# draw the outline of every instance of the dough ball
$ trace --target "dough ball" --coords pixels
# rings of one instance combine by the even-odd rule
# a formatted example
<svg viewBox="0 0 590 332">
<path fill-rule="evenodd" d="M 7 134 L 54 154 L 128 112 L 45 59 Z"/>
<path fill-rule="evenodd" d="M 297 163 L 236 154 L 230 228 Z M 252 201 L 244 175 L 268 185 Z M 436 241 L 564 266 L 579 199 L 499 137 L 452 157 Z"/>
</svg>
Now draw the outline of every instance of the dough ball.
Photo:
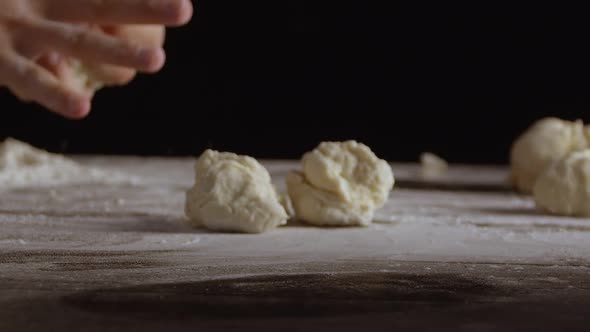
<svg viewBox="0 0 590 332">
<path fill-rule="evenodd" d="M 307 223 L 322 226 L 364 226 L 369 225 L 372 221 L 374 213 L 374 207 L 370 205 L 353 202 L 347 202 L 342 200 L 337 194 L 319 189 L 307 182 L 303 174 L 298 172 L 291 172 L 287 177 L 287 183 L 289 187 L 289 193 L 294 203 L 295 214 L 297 218 Z"/>
<path fill-rule="evenodd" d="M 387 162 L 378 158 L 368 146 L 354 141 L 322 143 L 314 150 L 305 154 L 302 159 L 303 172 L 306 178 L 314 187 L 337 194 L 340 198 L 347 202 L 360 201 L 380 206 L 384 204 L 394 184 L 393 172 Z"/>
<path fill-rule="evenodd" d="M 229 153 L 207 150 L 198 158 L 195 168 L 196 173 L 195 184 L 186 194 L 185 212 L 191 225 L 218 231 L 228 231 L 252 233 L 260 233 L 285 224 L 288 217 L 271 182 L 269 172 L 253 158 Z"/>
<path fill-rule="evenodd" d="M 384 205 L 394 184 L 394 176 L 391 168 L 386 161 L 380 159 L 365 145 L 352 141 L 344 142 L 323 142 L 314 150 L 305 154 L 302 160 L 303 172 L 290 172 L 287 178 L 287 186 L 297 218 L 314 225 L 341 226 L 367 225 L 371 223 L 375 210 Z"/>
<path fill-rule="evenodd" d="M 518 190 L 524 193 L 531 193 L 536 180 L 541 173 L 553 162 L 562 158 L 571 152 L 576 150 L 585 149 L 588 145 L 585 135 L 583 122 L 579 121 L 574 122 L 562 120 L 557 118 L 544 118 L 535 123 L 523 134 L 516 140 L 512 147 L 510 156 L 511 162 L 511 179 Z"/>
<path fill-rule="evenodd" d="M 539 208 L 553 214 L 579 216 L 590 216 L 590 150 L 584 150 L 571 153 L 562 159 L 554 163 L 541 174 L 536 183 L 533 190 L 535 202 Z"/>
</svg>

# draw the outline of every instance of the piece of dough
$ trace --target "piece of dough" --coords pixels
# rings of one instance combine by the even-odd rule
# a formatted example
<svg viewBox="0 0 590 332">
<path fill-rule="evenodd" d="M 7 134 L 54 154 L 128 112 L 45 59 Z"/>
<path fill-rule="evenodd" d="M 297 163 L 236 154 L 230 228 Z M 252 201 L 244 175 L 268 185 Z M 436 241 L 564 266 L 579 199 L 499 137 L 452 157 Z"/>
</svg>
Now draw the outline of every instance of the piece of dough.
<svg viewBox="0 0 590 332">
<path fill-rule="evenodd" d="M 305 154 L 302 160 L 303 172 L 290 172 L 287 178 L 287 186 L 297 218 L 308 223 L 321 226 L 365 226 L 371 223 L 375 210 L 384 205 L 394 184 L 394 176 L 391 168 L 386 161 L 379 159 L 366 145 L 354 141 L 322 143 L 314 150 Z"/>
<path fill-rule="evenodd" d="M 541 174 L 534 187 L 534 199 L 538 207 L 545 211 L 555 214 L 563 215 L 582 216 L 590 216 L 590 150 L 583 150 L 570 153 L 562 159 L 554 163 Z"/>
<path fill-rule="evenodd" d="M 447 161 L 436 155 L 429 152 L 425 152 L 420 155 L 421 173 L 424 178 L 436 178 L 441 176 L 447 172 L 449 167 Z"/>
<path fill-rule="evenodd" d="M 69 65 L 72 69 L 72 76 L 71 81 L 75 89 L 81 92 L 89 92 L 93 94 L 97 91 L 101 89 L 105 85 L 93 72 L 89 67 L 80 61 L 73 58 L 67 60 Z"/>
<path fill-rule="evenodd" d="M 212 230 L 254 233 L 260 233 L 285 224 L 288 218 L 286 211 L 280 203 L 279 198 L 272 184 L 268 171 L 253 158 L 230 153 L 207 150 L 197 160 L 195 168 L 196 174 L 194 186 L 186 194 L 185 212 L 191 224 L 195 226 L 202 226 Z"/>
<path fill-rule="evenodd" d="M 298 172 L 290 172 L 287 177 L 287 181 L 289 188 L 289 193 L 292 199 L 296 217 L 302 221 L 311 224 L 321 226 L 365 226 L 371 224 L 374 214 L 374 209 L 373 205 L 343 201 L 337 194 L 319 189 L 307 182 L 303 174 Z"/>
<path fill-rule="evenodd" d="M 288 218 L 289 219 L 294 218 L 295 214 L 294 208 L 290 197 L 288 193 L 286 192 L 278 192 L 277 190 L 279 202 L 284 209 L 287 214 Z"/>
<path fill-rule="evenodd" d="M 582 121 L 571 122 L 555 118 L 544 118 L 535 123 L 523 134 L 516 140 L 512 147 L 510 156 L 511 162 L 511 180 L 518 190 L 524 193 L 531 193 L 536 180 L 541 173 L 553 162 L 562 158 L 572 151 L 584 149 L 588 146 L 584 131 L 584 126 Z"/>
</svg>

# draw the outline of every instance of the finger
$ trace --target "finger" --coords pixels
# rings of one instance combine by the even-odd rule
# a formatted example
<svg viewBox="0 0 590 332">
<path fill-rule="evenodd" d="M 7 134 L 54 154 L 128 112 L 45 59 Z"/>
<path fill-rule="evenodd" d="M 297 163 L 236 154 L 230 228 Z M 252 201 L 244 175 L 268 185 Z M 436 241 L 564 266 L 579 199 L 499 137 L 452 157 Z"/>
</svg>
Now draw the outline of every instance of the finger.
<svg viewBox="0 0 590 332">
<path fill-rule="evenodd" d="M 36 61 L 37 64 L 44 68 L 58 78 L 58 80 L 62 80 L 67 74 L 67 67 L 63 58 L 59 53 L 53 51 L 39 57 Z"/>
<path fill-rule="evenodd" d="M 113 26 L 104 26 L 101 28 L 105 33 L 130 41 L 134 41 L 144 46 L 160 47 L 163 46 L 165 37 L 165 27 L 162 25 L 117 25 Z M 136 71 L 129 68 L 100 64 L 91 64 L 87 66 L 93 77 L 108 85 L 124 85 L 132 81 L 136 74 Z"/>
<path fill-rule="evenodd" d="M 162 68 L 165 61 L 165 53 L 161 47 L 145 47 L 133 42 L 107 35 L 101 31 L 74 25 L 45 21 L 41 21 L 26 27 L 23 34 L 29 38 L 22 40 L 36 39 L 40 47 L 48 51 L 54 50 L 66 55 L 88 62 L 103 63 L 133 68 L 144 72 L 155 72 Z"/>
<path fill-rule="evenodd" d="M 66 58 L 55 52 L 51 52 L 45 55 L 44 55 L 36 61 L 39 65 L 51 72 L 60 81 L 66 86 L 71 89 L 79 92 L 90 97 L 105 83 L 99 79 L 95 77 L 93 73 L 88 70 L 87 66 L 72 58 Z"/>
<path fill-rule="evenodd" d="M 117 25 L 113 26 L 105 26 L 101 28 L 105 33 L 130 41 L 134 41 L 144 46 L 160 47 L 163 46 L 165 37 L 165 28 L 161 25 Z M 86 64 L 87 68 L 91 74 L 93 78 L 102 82 L 106 85 L 124 85 L 129 83 L 136 75 L 136 71 L 130 68 L 110 65 L 98 64 Z"/>
<path fill-rule="evenodd" d="M 90 98 L 67 87 L 48 71 L 27 59 L 17 54 L 9 54 L 5 53 L 0 55 L 0 77 L 2 77 L 5 84 L 16 96 L 25 101 L 35 101 L 48 109 L 67 117 L 72 118 L 81 118 L 87 115 L 90 110 Z"/>
<path fill-rule="evenodd" d="M 136 71 L 130 68 L 109 65 L 99 64 L 86 64 L 87 69 L 92 77 L 96 80 L 101 82 L 106 85 L 110 86 L 114 85 L 116 86 L 125 85 L 132 81 L 136 74 Z"/>
<path fill-rule="evenodd" d="M 111 35 L 122 38 L 129 41 L 134 41 L 144 46 L 161 47 L 164 45 L 165 37 L 165 27 L 161 25 L 118 25 L 116 26 L 103 27 L 103 31 Z"/>
<path fill-rule="evenodd" d="M 93 0 L 54 0 L 48 1 L 43 11 L 47 17 L 53 20 L 72 22 L 86 22 L 100 24 L 161 24 L 171 26 L 177 26 L 186 24 L 192 16 L 193 12 L 192 4 L 190 0 L 103 0 L 99 1 Z"/>
</svg>

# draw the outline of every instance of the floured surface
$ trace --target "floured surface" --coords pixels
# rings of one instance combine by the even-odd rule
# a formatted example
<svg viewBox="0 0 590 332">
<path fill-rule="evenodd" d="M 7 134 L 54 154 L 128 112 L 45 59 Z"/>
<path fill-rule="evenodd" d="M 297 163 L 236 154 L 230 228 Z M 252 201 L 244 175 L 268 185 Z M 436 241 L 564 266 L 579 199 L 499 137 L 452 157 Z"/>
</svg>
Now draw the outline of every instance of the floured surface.
<svg viewBox="0 0 590 332">
<path fill-rule="evenodd" d="M 465 191 L 465 186 L 472 185 L 478 190 L 475 174 L 466 174 L 457 190 L 453 190 L 453 173 L 438 182 L 447 185 L 446 190 L 432 190 L 395 188 L 386 206 L 377 213 L 375 224 L 367 228 L 315 228 L 294 223 L 262 235 L 220 234 L 188 228 L 183 222 L 184 192 L 192 183 L 192 160 L 141 159 L 124 158 L 99 160 L 88 158 L 81 162 L 132 175 L 140 179 L 135 185 L 73 185 L 40 189 L 28 188 L 2 193 L 0 204 L 0 247 L 4 250 L 37 250 L 52 249 L 69 250 L 198 250 L 197 256 L 233 258 L 251 257 L 255 260 L 282 262 L 286 260 L 390 259 L 401 260 L 499 262 L 554 262 L 590 260 L 590 220 L 542 215 L 535 208 L 530 198 L 504 191 L 502 170 L 495 170 L 497 190 L 483 191 Z M 394 165 L 401 186 L 419 183 L 421 178 L 411 178 L 420 172 L 412 165 Z M 268 166 L 279 187 L 283 187 L 282 177 L 294 164 L 268 161 Z M 488 189 L 493 188 L 494 170 L 480 173 Z"/>
<path fill-rule="evenodd" d="M 342 331 L 362 327 L 437 327 L 439 331 L 494 330 L 515 321 L 521 326 L 547 328 L 565 327 L 585 331 L 590 310 L 590 219 L 551 217 L 537 212 L 530 198 L 512 193 L 506 186 L 506 168 L 453 166 L 440 178 L 422 180 L 419 165 L 393 164 L 398 184 L 385 207 L 377 213 L 377 223 L 365 228 L 314 228 L 295 223 L 261 235 L 213 233 L 188 227 L 183 222 L 184 191 L 193 184 L 193 160 L 186 159 L 78 157 L 81 164 L 133 176 L 138 181 L 114 184 L 77 184 L 39 188 L 21 188 L 0 193 L 0 329 L 54 330 L 182 330 L 198 327 L 224 331 L 238 321 L 240 328 L 275 331 L 278 326 L 293 326 L 289 330 L 320 328 Z M 280 188 L 284 188 L 283 178 L 297 163 L 274 161 L 265 163 Z M 552 324 L 542 321 L 544 316 L 552 317 Z"/>
<path fill-rule="evenodd" d="M 13 189 L 30 187 L 41 188 L 78 184 L 94 184 L 111 185 L 132 184 L 137 181 L 136 177 L 115 171 L 108 171 L 99 169 L 90 165 L 84 166 L 65 156 L 45 151 L 23 142 L 10 138 L 0 142 L 0 192 Z"/>
</svg>

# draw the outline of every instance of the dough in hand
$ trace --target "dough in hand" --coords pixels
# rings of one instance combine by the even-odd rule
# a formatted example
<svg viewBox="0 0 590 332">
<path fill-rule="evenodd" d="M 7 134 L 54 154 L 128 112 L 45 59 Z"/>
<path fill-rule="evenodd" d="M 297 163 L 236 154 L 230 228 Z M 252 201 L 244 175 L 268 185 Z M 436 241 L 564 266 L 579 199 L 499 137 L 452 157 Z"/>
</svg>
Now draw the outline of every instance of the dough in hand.
<svg viewBox="0 0 590 332">
<path fill-rule="evenodd" d="M 590 150 L 583 150 L 570 153 L 562 159 L 556 162 L 546 169 L 538 179 L 534 187 L 533 193 L 535 202 L 539 208 L 550 213 L 562 215 L 581 216 L 590 216 Z"/>
<path fill-rule="evenodd" d="M 523 134 L 516 140 L 512 147 L 510 156 L 511 170 L 511 179 L 518 190 L 524 193 L 531 193 L 534 185 L 539 175 L 553 162 L 562 158 L 572 151 L 584 149 L 588 146 L 583 123 L 579 121 L 574 122 L 562 120 L 557 118 L 544 118 L 535 123 Z"/>
<path fill-rule="evenodd" d="M 344 142 L 323 142 L 317 148 L 303 156 L 302 163 L 303 168 L 302 172 L 291 172 L 287 178 L 287 186 L 297 218 L 308 223 L 321 226 L 365 226 L 371 223 L 376 209 L 384 205 L 394 184 L 394 176 L 391 168 L 386 161 L 378 158 L 366 145 L 353 141 Z"/>
<path fill-rule="evenodd" d="M 195 168 L 196 173 L 195 184 L 186 194 L 185 212 L 191 225 L 219 231 L 228 231 L 252 233 L 260 233 L 285 224 L 288 218 L 287 213 L 280 203 L 279 198 L 272 184 L 268 171 L 253 158 L 230 153 L 207 150 L 197 160 Z"/>
<path fill-rule="evenodd" d="M 110 65 L 94 63 L 85 63 L 75 58 L 65 58 L 70 70 L 65 78 L 72 87 L 83 93 L 93 94 L 105 86 L 114 85 L 120 85 L 123 73 L 119 72 L 124 68 Z M 127 24 L 108 27 L 93 26 L 92 29 L 126 40 L 146 46 L 155 47 L 159 47 L 163 45 L 165 37 L 165 27 L 161 25 L 131 25 Z M 120 71 L 116 74 L 112 70 Z M 127 79 L 132 79 L 132 75 Z M 129 68 L 125 70 L 131 71 Z"/>
<path fill-rule="evenodd" d="M 73 58 L 67 60 L 69 65 L 72 69 L 72 75 L 71 80 L 73 87 L 79 91 L 84 92 L 89 92 L 92 94 L 99 90 L 105 85 L 93 72 L 89 67 L 80 61 Z"/>
</svg>

